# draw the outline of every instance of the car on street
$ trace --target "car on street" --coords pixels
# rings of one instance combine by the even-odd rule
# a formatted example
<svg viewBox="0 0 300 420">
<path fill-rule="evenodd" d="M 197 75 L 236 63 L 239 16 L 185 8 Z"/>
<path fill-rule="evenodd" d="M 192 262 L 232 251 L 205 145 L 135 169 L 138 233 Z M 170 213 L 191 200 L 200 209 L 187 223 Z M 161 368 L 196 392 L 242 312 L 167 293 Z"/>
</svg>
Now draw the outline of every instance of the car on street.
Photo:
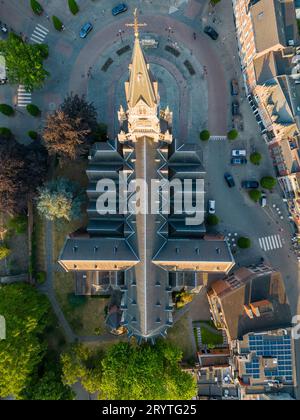
<svg viewBox="0 0 300 420">
<path fill-rule="evenodd" d="M 247 163 L 247 159 L 244 157 L 239 157 L 235 158 L 232 158 L 231 161 L 231 165 L 242 165 Z"/>
<path fill-rule="evenodd" d="M 80 31 L 80 38 L 84 39 L 89 33 L 93 28 L 93 26 L 90 22 L 86 22 L 88 23 L 85 23 L 82 27 Z"/>
<path fill-rule="evenodd" d="M 209 200 L 208 204 L 208 208 L 209 214 L 215 214 L 216 210 L 216 204 L 215 200 Z"/>
<path fill-rule="evenodd" d="M 239 88 L 238 81 L 236 79 L 232 79 L 231 82 L 231 95 L 233 96 L 237 96 L 239 93 Z"/>
<path fill-rule="evenodd" d="M 239 102 L 237 101 L 233 101 L 232 104 L 232 116 L 236 116 L 239 115 Z"/>
<path fill-rule="evenodd" d="M 206 26 L 204 29 L 204 33 L 208 35 L 212 40 L 217 40 L 219 36 L 219 35 L 215 30 L 215 29 L 210 26 Z"/>
<path fill-rule="evenodd" d="M 116 16 L 122 13 L 127 11 L 128 9 L 127 5 L 124 3 L 120 3 L 120 4 L 113 8 L 112 11 L 112 15 L 115 16 Z"/>
<path fill-rule="evenodd" d="M 235 149 L 233 150 L 232 151 L 232 157 L 246 157 L 247 152 L 246 151 L 245 149 Z"/>
<path fill-rule="evenodd" d="M 259 188 L 259 183 L 257 181 L 251 180 L 245 180 L 247 181 L 242 181 L 241 186 L 243 187 L 241 188 L 248 189 L 255 189 Z"/>
<path fill-rule="evenodd" d="M 261 207 L 265 207 L 267 204 L 267 198 L 266 194 L 262 194 L 261 198 L 260 199 L 260 203 Z"/>
<path fill-rule="evenodd" d="M 234 179 L 230 173 L 225 173 L 224 176 L 225 180 L 230 188 L 234 187 L 235 185 L 235 183 Z"/>
</svg>

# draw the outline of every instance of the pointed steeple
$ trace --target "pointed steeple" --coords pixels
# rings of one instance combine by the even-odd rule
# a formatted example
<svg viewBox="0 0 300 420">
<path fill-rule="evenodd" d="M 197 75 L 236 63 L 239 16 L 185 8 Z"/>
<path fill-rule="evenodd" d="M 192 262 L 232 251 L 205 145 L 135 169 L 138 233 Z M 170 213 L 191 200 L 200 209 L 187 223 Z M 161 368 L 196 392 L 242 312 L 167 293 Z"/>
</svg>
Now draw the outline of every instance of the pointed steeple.
<svg viewBox="0 0 300 420">
<path fill-rule="evenodd" d="M 130 108 L 134 108 L 141 99 L 151 108 L 157 106 L 158 100 L 157 83 L 153 81 L 149 70 L 149 66 L 146 62 L 140 43 L 139 34 L 139 26 L 145 26 L 145 24 L 138 24 L 137 10 L 134 11 L 134 24 L 130 24 L 127 26 L 134 26 L 135 40 L 132 58 L 132 62 L 129 67 L 130 73 L 129 81 L 126 84 L 126 96 L 129 109 Z"/>
</svg>

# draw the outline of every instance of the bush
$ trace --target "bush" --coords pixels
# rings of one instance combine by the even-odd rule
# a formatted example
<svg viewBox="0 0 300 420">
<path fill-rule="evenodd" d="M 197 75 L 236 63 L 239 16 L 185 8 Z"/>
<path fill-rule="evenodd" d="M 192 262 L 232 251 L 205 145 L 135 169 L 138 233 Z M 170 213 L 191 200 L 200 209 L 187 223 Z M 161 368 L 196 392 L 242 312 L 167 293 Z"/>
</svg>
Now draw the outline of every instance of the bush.
<svg viewBox="0 0 300 420">
<path fill-rule="evenodd" d="M 235 129 L 233 129 L 229 131 L 227 135 L 227 138 L 230 140 L 235 140 L 238 136 L 238 131 Z"/>
<path fill-rule="evenodd" d="M 39 285 L 41 285 L 45 283 L 47 278 L 46 272 L 42 271 L 40 272 L 38 272 L 36 276 L 36 280 Z"/>
<path fill-rule="evenodd" d="M 251 247 L 251 240 L 248 238 L 244 237 L 240 237 L 237 242 L 237 245 L 242 249 L 247 249 Z"/>
<path fill-rule="evenodd" d="M 10 255 L 11 251 L 6 245 L 1 245 L 0 248 L 0 260 L 2 260 L 6 258 Z"/>
<path fill-rule="evenodd" d="M 270 190 L 272 190 L 275 186 L 277 181 L 276 180 L 276 179 L 270 176 L 266 176 L 268 177 L 263 177 L 260 182 L 263 189 L 264 188 Z"/>
<path fill-rule="evenodd" d="M 35 14 L 40 15 L 43 13 L 43 8 L 40 3 L 36 0 L 30 0 L 32 10 Z"/>
<path fill-rule="evenodd" d="M 13 217 L 8 221 L 7 225 L 8 229 L 20 235 L 26 233 L 27 229 L 27 217 L 24 215 L 21 215 Z"/>
<path fill-rule="evenodd" d="M 252 201 L 257 202 L 259 201 L 262 195 L 261 191 L 257 190 L 253 190 L 249 191 L 249 197 L 250 197 Z"/>
<path fill-rule="evenodd" d="M 86 296 L 78 296 L 72 293 L 69 293 L 67 297 L 69 305 L 73 308 L 77 308 L 82 306 L 86 304 L 87 302 L 87 300 Z"/>
<path fill-rule="evenodd" d="M 79 12 L 79 8 L 75 0 L 68 0 L 68 2 L 69 8 L 72 14 L 75 15 Z"/>
<path fill-rule="evenodd" d="M 7 116 L 11 116 L 14 115 L 15 111 L 14 110 L 10 105 L 4 104 L 0 104 L 0 112 L 5 115 Z"/>
<path fill-rule="evenodd" d="M 262 155 L 260 153 L 256 152 L 255 152 L 250 155 L 250 159 L 251 163 L 255 165 L 259 165 L 262 159 Z"/>
<path fill-rule="evenodd" d="M 33 140 L 37 140 L 38 138 L 38 133 L 35 131 L 32 130 L 28 131 L 28 136 Z"/>
<path fill-rule="evenodd" d="M 206 219 L 207 224 L 210 226 L 215 226 L 219 224 L 219 218 L 217 216 L 213 214 L 209 214 Z"/>
<path fill-rule="evenodd" d="M 208 130 L 204 130 L 200 132 L 200 139 L 203 141 L 208 141 L 210 138 L 210 132 Z"/>
<path fill-rule="evenodd" d="M 59 18 L 55 16 L 52 16 L 52 19 L 54 27 L 57 31 L 62 31 L 63 29 L 63 24 Z"/>
<path fill-rule="evenodd" d="M 36 117 L 40 116 L 41 112 L 39 108 L 35 105 L 34 104 L 30 104 L 28 105 L 27 105 L 26 109 L 28 113 L 32 116 Z"/>
<path fill-rule="evenodd" d="M 0 135 L 4 136 L 2 137 L 10 138 L 12 135 L 12 133 L 10 129 L 6 127 L 0 127 Z"/>
</svg>

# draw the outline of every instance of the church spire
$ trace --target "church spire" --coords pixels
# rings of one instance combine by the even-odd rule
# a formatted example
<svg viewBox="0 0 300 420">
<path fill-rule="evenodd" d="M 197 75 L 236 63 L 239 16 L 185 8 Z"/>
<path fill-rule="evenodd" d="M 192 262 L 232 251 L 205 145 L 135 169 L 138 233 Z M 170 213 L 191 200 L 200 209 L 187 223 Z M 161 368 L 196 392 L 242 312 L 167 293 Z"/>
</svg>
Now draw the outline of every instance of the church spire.
<svg viewBox="0 0 300 420">
<path fill-rule="evenodd" d="M 134 24 L 127 24 L 127 26 L 134 28 L 135 40 L 132 58 L 132 62 L 129 67 L 130 71 L 130 76 L 129 81 L 126 85 L 126 95 L 129 108 L 135 107 L 140 100 L 144 101 L 150 108 L 157 106 L 158 102 L 157 83 L 153 81 L 140 44 L 139 33 L 139 28 L 147 25 L 138 23 L 137 9 L 135 9 L 134 16 Z"/>
</svg>

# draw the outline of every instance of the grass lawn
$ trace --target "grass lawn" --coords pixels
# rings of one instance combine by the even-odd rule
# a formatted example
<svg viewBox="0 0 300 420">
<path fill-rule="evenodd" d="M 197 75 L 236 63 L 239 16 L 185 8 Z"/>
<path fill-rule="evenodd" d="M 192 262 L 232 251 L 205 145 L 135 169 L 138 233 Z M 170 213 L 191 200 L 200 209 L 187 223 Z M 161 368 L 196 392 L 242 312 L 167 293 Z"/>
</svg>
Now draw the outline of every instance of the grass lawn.
<svg viewBox="0 0 300 420">
<path fill-rule="evenodd" d="M 194 347 L 192 341 L 193 337 L 191 337 L 190 325 L 189 324 L 188 314 L 187 314 L 181 318 L 177 321 L 173 327 L 168 329 L 167 340 L 173 344 L 181 349 L 183 353 L 183 360 L 187 360 L 195 356 Z"/>
<path fill-rule="evenodd" d="M 96 298 L 86 297 L 86 302 L 77 307 L 71 305 L 68 299 L 68 295 L 74 293 L 74 278 L 72 273 L 55 272 L 54 287 L 57 298 L 62 310 L 75 333 L 81 336 L 92 336 L 102 334 L 106 332 L 105 325 L 105 315 L 104 310 L 109 301 L 108 299 L 102 298 Z"/>
<path fill-rule="evenodd" d="M 34 225 L 35 247 L 35 262 L 37 271 L 45 271 L 46 252 L 45 247 L 45 220 L 39 215 L 37 210 L 34 210 Z"/>
<path fill-rule="evenodd" d="M 212 346 L 221 345 L 223 344 L 223 337 L 221 333 L 217 330 L 210 324 L 209 325 L 210 328 L 206 328 L 202 323 L 201 328 L 202 345 Z M 214 328 L 215 332 L 212 331 L 211 328 Z"/>
</svg>

